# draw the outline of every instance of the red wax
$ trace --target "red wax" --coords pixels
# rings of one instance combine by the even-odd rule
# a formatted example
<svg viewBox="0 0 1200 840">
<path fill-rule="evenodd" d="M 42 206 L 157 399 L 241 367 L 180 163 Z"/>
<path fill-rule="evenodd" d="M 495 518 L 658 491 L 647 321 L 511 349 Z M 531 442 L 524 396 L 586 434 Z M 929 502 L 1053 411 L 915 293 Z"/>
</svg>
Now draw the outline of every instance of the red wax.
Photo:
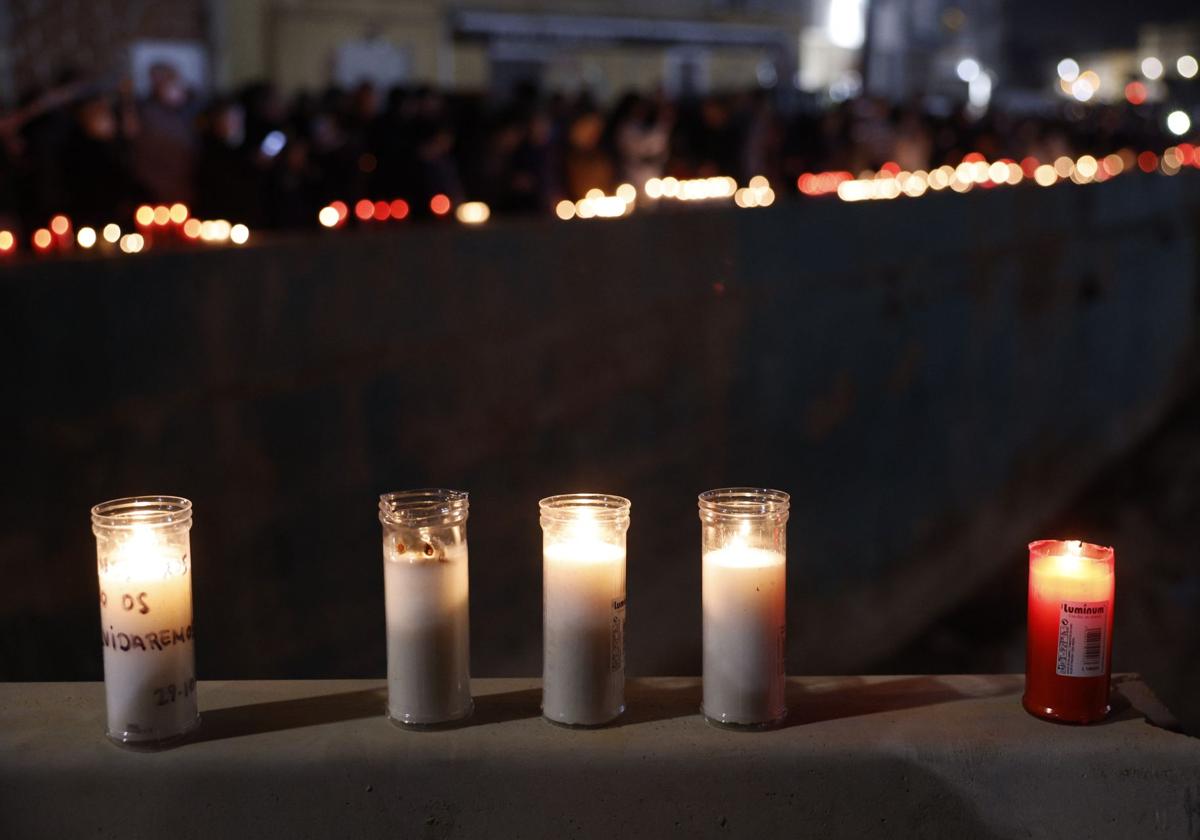
<svg viewBox="0 0 1200 840">
<path fill-rule="evenodd" d="M 1022 705 L 1033 715 L 1059 721 L 1085 724 L 1103 719 L 1109 711 L 1114 591 L 1114 549 L 1075 541 L 1044 540 L 1030 544 L 1026 670 L 1026 686 Z"/>
</svg>

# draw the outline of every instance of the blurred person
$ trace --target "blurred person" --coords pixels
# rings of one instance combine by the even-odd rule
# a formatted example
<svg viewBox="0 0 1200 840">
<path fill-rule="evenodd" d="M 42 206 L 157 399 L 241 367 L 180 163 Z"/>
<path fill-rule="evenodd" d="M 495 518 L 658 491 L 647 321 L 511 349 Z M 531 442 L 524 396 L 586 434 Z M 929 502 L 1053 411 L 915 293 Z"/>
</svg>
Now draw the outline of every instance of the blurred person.
<svg viewBox="0 0 1200 840">
<path fill-rule="evenodd" d="M 619 105 L 615 114 L 614 141 L 620 165 L 620 177 L 641 189 L 647 181 L 664 175 L 668 158 L 673 116 L 671 109 L 656 105 L 650 100 L 637 94 L 627 94 L 624 106 Z"/>
<path fill-rule="evenodd" d="M 321 184 L 320 175 L 310 158 L 310 144 L 305 138 L 292 137 L 281 153 L 271 174 L 269 193 L 268 223 L 271 227 L 295 229 L 314 226 L 321 205 L 320 194 Z"/>
<path fill-rule="evenodd" d="M 75 109 L 75 124 L 66 145 L 62 161 L 65 190 L 65 199 L 60 210 L 74 218 L 77 224 L 99 225 L 132 216 L 135 204 L 142 198 L 128 163 L 128 149 L 126 139 L 122 134 L 113 103 L 106 94 L 95 94 L 84 99 Z"/>
<path fill-rule="evenodd" d="M 933 140 L 932 135 L 922 115 L 914 109 L 907 109 L 899 117 L 893 137 L 893 147 L 890 158 L 899 165 L 901 170 L 912 171 L 928 169 L 932 164 Z"/>
<path fill-rule="evenodd" d="M 566 148 L 564 156 L 564 178 L 567 197 L 573 199 L 582 199 L 590 189 L 599 189 L 610 195 L 615 188 L 616 168 L 610 156 L 601 144 L 604 128 L 604 120 L 596 110 L 587 109 L 576 115 L 569 125 L 566 137 Z"/>
<path fill-rule="evenodd" d="M 256 166 L 246 144 L 245 113 L 240 103 L 232 99 L 221 99 L 210 105 L 203 118 L 200 148 L 196 166 L 194 214 L 201 217 L 232 219 L 258 227 L 265 221 L 261 210 L 262 170 Z"/>
<path fill-rule="evenodd" d="M 150 67 L 150 94 L 137 108 L 138 125 L 135 137 L 133 164 L 136 177 L 153 202 L 192 202 L 195 159 L 197 147 L 194 100 L 184 80 L 175 67 L 165 62 L 157 62 Z"/>
</svg>

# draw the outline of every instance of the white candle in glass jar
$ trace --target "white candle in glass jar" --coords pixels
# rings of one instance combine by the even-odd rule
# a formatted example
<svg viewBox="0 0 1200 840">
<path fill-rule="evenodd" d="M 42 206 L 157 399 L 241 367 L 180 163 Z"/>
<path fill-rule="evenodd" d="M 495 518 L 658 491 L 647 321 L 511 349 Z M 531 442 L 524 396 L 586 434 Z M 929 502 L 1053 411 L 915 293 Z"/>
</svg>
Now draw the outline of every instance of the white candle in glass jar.
<svg viewBox="0 0 1200 840">
<path fill-rule="evenodd" d="M 196 693 L 190 561 L 185 533 L 183 544 L 167 540 L 151 527 L 134 525 L 123 539 L 116 539 L 99 572 L 103 651 L 109 736 L 124 743 L 160 741 L 186 732 L 199 722 Z"/>
<path fill-rule="evenodd" d="M 405 724 L 431 724 L 463 718 L 472 711 L 469 674 L 469 631 L 468 554 L 466 544 L 438 544 L 417 539 L 408 544 L 395 534 L 384 532 L 384 574 L 387 636 L 389 717 Z"/>
<path fill-rule="evenodd" d="M 580 726 L 594 726 L 609 722 L 624 712 L 624 642 L 626 561 L 625 532 L 628 522 L 628 501 L 617 497 L 602 497 L 624 507 L 615 517 L 609 509 L 598 513 L 587 507 L 572 509 L 573 497 L 551 497 L 566 500 L 543 508 L 544 547 L 543 551 L 544 607 L 543 715 L 552 722 Z M 585 496 L 584 505 L 595 504 L 596 496 Z"/>
<path fill-rule="evenodd" d="M 775 721 L 785 714 L 786 557 L 782 552 L 746 545 L 735 538 L 724 547 L 704 552 L 702 564 L 703 644 L 704 657 L 703 713 L 715 722 L 746 725 Z"/>
</svg>

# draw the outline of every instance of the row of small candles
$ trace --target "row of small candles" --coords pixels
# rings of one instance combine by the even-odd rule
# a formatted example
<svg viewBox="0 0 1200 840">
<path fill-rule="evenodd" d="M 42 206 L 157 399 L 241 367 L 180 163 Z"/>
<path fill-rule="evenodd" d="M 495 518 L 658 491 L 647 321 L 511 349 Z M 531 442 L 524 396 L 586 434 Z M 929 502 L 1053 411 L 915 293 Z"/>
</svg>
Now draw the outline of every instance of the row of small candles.
<svg viewBox="0 0 1200 840">
<path fill-rule="evenodd" d="M 989 162 L 980 153 L 970 153 L 956 166 L 946 165 L 930 170 L 906 171 L 893 161 L 856 175 L 847 171 L 802 173 L 795 182 L 799 193 L 811 197 L 834 195 L 846 202 L 920 196 L 945 189 L 956 193 L 1032 182 L 1044 188 L 1068 181 L 1078 185 L 1103 182 L 1124 173 L 1136 171 L 1174 175 L 1189 167 L 1200 169 L 1200 150 L 1188 143 L 1181 143 L 1158 154 L 1150 150 L 1137 153 L 1127 148 L 1100 158 L 1085 154 L 1076 159 L 1064 155 L 1048 163 L 1029 156 L 1018 162 L 1007 158 Z M 201 220 L 190 216 L 185 204 L 138 207 L 135 231 L 124 231 L 114 222 L 100 228 L 82 227 L 73 235 L 69 217 L 55 215 L 46 227 L 35 230 L 30 240 L 36 252 L 70 251 L 73 247 L 136 253 L 150 247 L 156 228 L 175 228 L 184 240 L 241 245 L 249 240 L 248 226 L 221 220 Z M 742 188 L 728 175 L 681 180 L 671 176 L 648 179 L 640 191 L 632 184 L 620 184 L 611 196 L 596 188 L 577 201 L 563 199 L 555 205 L 555 214 L 560 220 L 621 218 L 630 215 L 640 205 L 663 201 L 694 202 L 730 201 L 742 209 L 769 207 L 777 196 L 765 176 L 755 175 Z M 318 224 L 331 229 L 344 227 L 353 216 L 361 226 L 400 221 L 410 217 L 410 203 L 400 198 L 390 200 L 362 198 L 350 206 L 336 199 L 318 211 Z M 466 201 L 455 206 L 448 195 L 436 194 L 429 201 L 429 212 L 438 218 L 451 215 L 464 225 L 480 225 L 490 220 L 491 208 L 482 201 Z M 17 251 L 18 239 L 10 230 L 0 230 L 0 257 Z"/>
<path fill-rule="evenodd" d="M 248 242 L 251 233 L 246 225 L 221 219 L 204 220 L 192 216 L 188 207 L 181 202 L 170 205 L 142 205 L 136 209 L 133 229 L 122 229 L 120 224 L 113 222 L 95 227 L 86 224 L 76 229 L 71 219 L 65 214 L 57 214 L 50 218 L 46 226 L 35 230 L 30 237 L 32 248 L 38 254 L 66 253 L 76 249 L 109 253 L 135 254 L 147 249 L 156 242 L 191 242 L 242 245 Z M 9 230 L 0 230 L 0 255 L 16 253 L 18 238 Z"/>
<path fill-rule="evenodd" d="M 97 546 L 108 737 L 119 744 L 144 748 L 168 745 L 199 725 L 195 677 L 190 544 L 192 502 L 180 497 L 147 495 L 97 504 L 91 511 Z M 785 719 L 786 534 L 790 497 L 780 490 L 727 487 L 699 494 L 698 503 L 702 530 L 703 716 L 716 726 L 738 729 L 769 729 Z M 469 674 L 467 492 L 433 489 L 387 493 L 380 498 L 387 648 L 388 718 L 404 727 L 426 727 L 464 719 L 473 709 Z M 543 717 L 567 727 L 603 726 L 625 711 L 626 534 L 630 523 L 631 501 L 613 494 L 577 493 L 547 497 L 539 502 L 543 542 Z M 1114 587 L 1114 550 L 1076 541 L 1045 540 L 1029 545 L 1028 630 L 1024 707 L 1034 715 L 1058 721 L 1090 724 L 1108 715 Z"/>
</svg>

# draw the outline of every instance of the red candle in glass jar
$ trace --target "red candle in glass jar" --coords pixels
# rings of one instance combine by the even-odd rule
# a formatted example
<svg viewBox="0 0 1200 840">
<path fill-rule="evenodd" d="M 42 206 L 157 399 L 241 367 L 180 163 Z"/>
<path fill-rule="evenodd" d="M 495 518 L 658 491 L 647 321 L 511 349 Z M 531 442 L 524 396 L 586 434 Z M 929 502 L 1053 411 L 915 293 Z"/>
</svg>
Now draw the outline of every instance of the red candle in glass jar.
<svg viewBox="0 0 1200 840">
<path fill-rule="evenodd" d="M 1088 723 L 1104 719 L 1109 710 L 1115 571 L 1115 558 L 1113 548 L 1074 541 L 1044 540 L 1030 543 L 1026 664 L 1026 685 L 1022 704 L 1032 715 L 1063 722 Z"/>
</svg>

